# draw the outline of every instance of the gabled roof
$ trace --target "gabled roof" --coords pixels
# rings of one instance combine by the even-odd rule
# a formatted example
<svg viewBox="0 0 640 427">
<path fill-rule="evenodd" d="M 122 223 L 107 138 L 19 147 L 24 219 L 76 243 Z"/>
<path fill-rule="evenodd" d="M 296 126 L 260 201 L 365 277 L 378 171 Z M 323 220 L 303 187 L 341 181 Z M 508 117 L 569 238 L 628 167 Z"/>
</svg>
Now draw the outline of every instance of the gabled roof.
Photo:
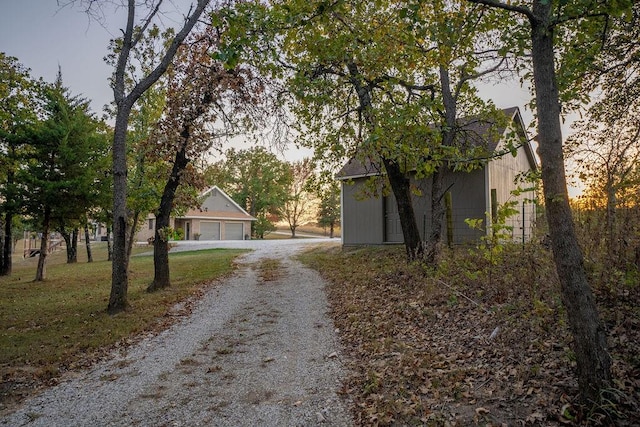
<svg viewBox="0 0 640 427">
<path fill-rule="evenodd" d="M 229 211 L 201 209 L 190 209 L 184 215 L 177 217 L 181 219 L 204 219 L 227 220 L 233 220 L 256 221 L 257 219 L 251 215 L 231 198 L 221 189 L 217 186 L 213 186 L 201 194 L 201 198 L 205 200 L 212 194 L 218 194 L 228 202 L 234 209 Z"/>
<path fill-rule="evenodd" d="M 533 168 L 537 170 L 540 166 L 538 163 L 538 159 L 532 146 L 530 140 L 526 131 L 526 127 L 522 118 L 522 116 L 518 107 L 511 107 L 513 108 L 502 110 L 506 112 L 510 110 L 514 110 L 511 115 L 507 114 L 511 119 L 511 120 L 517 124 L 517 129 L 520 137 L 523 142 L 523 146 L 527 155 L 529 161 Z"/>
<path fill-rule="evenodd" d="M 464 143 L 470 146 L 482 146 L 486 145 L 487 150 L 491 153 L 495 152 L 501 140 L 505 135 L 507 129 L 503 124 L 499 124 L 499 128 L 494 128 L 495 124 L 485 119 L 477 118 L 466 118 L 459 121 L 463 123 L 461 127 L 464 132 Z M 381 165 L 369 157 L 362 160 L 355 158 L 351 158 L 336 175 L 336 179 L 343 180 L 359 178 L 378 175 L 382 173 Z M 518 107 L 512 107 L 501 110 L 508 119 L 508 123 L 515 123 L 517 132 L 524 145 L 529 162 L 537 170 L 538 166 L 536 158 L 527 136 L 524 124 Z M 496 138 L 497 134 L 501 137 Z"/>
</svg>

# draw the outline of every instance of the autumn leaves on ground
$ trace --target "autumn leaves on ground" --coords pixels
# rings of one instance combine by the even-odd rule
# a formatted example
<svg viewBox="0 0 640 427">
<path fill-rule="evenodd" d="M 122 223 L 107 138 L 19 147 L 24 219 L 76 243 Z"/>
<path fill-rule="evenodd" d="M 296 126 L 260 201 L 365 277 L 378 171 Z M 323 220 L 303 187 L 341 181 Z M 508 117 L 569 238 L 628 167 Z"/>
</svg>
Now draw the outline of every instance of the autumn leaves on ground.
<svg viewBox="0 0 640 427">
<path fill-rule="evenodd" d="M 351 375 L 341 391 L 353 399 L 357 425 L 639 425 L 640 361 L 640 290 L 636 280 L 620 280 L 595 289 L 598 304 L 608 329 L 617 400 L 607 407 L 581 409 L 576 405 L 577 393 L 570 334 L 567 329 L 556 277 L 549 253 L 539 245 L 506 247 L 499 264 L 489 263 L 480 253 L 461 248 L 445 254 L 436 269 L 406 264 L 402 248 L 373 248 L 345 251 L 335 248 L 305 255 L 302 259 L 320 271 L 330 283 L 329 292 L 335 322 L 340 334 Z"/>
</svg>

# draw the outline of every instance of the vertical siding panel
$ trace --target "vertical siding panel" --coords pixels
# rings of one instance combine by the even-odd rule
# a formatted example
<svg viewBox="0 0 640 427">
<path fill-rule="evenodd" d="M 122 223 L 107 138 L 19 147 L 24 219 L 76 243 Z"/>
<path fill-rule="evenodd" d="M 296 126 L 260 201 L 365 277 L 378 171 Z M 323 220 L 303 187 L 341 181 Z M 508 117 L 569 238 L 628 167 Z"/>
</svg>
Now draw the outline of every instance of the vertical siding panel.
<svg viewBox="0 0 640 427">
<path fill-rule="evenodd" d="M 362 190 L 364 185 L 365 179 L 357 179 L 352 185 L 345 182 L 342 183 L 343 210 L 349 213 L 342 216 L 342 241 L 344 245 L 373 244 L 383 244 L 383 238 L 384 222 L 383 214 L 384 210 L 382 197 L 374 197 L 362 199 Z"/>
</svg>

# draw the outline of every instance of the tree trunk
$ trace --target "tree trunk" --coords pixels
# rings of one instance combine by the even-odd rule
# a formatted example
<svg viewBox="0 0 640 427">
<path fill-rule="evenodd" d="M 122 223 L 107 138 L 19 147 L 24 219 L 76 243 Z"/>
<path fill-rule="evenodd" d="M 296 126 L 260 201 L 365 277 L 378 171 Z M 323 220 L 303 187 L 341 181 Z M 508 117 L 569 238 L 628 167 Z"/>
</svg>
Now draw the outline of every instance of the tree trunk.
<svg viewBox="0 0 640 427">
<path fill-rule="evenodd" d="M 127 184 L 126 137 L 128 119 L 131 107 L 126 104 L 119 107 L 114 131 L 113 154 L 113 213 L 114 217 L 113 224 L 113 243 L 112 284 L 109 302 L 107 310 L 110 315 L 126 310 L 129 306 L 127 298 L 128 286 L 128 264 L 126 231 L 127 223 L 127 211 L 126 206 Z"/>
<path fill-rule="evenodd" d="M 122 45 L 118 58 L 114 75 L 114 98 L 117 110 L 112 151 L 113 161 L 113 214 L 114 218 L 113 223 L 114 235 L 111 292 L 107 309 L 108 313 L 113 314 L 126 310 L 129 306 L 127 298 L 128 286 L 128 263 L 126 234 L 127 214 L 126 204 L 127 182 L 126 135 L 131 109 L 134 104 L 166 71 L 181 44 L 199 19 L 210 0 L 198 0 L 197 5 L 180 30 L 173 39 L 156 68 L 140 80 L 127 96 L 125 92 L 125 86 L 127 62 L 134 44 L 135 12 L 136 4 L 135 0 L 128 0 L 128 11 L 126 28 L 124 32 Z"/>
<path fill-rule="evenodd" d="M 617 217 L 616 213 L 617 209 L 617 201 L 615 188 L 612 182 L 612 177 L 608 176 L 606 187 L 606 194 L 607 198 L 606 203 L 606 222 L 607 230 L 606 234 L 607 248 L 609 260 L 612 265 L 615 265 L 619 262 L 618 257 L 618 245 L 616 244 L 617 238 Z"/>
<path fill-rule="evenodd" d="M 168 238 L 165 231 L 169 224 L 169 215 L 156 216 L 156 221 L 155 236 L 153 244 L 154 254 L 154 276 L 153 280 L 147 288 L 148 293 L 158 290 L 169 287 L 170 285 L 169 247 Z"/>
<path fill-rule="evenodd" d="M 112 228 L 109 226 L 106 227 L 107 243 L 107 249 L 108 261 L 112 261 L 113 257 L 112 236 Z"/>
<path fill-rule="evenodd" d="M 72 242 L 71 240 L 72 248 L 72 258 L 71 262 L 73 263 L 77 263 L 78 249 L 78 236 L 79 232 L 78 228 L 74 228 L 72 232 Z"/>
<path fill-rule="evenodd" d="M 431 198 L 431 227 L 428 236 L 425 236 L 425 252 L 424 261 L 428 264 L 434 264 L 441 250 L 442 232 L 446 209 L 443 198 L 443 184 L 447 166 L 446 163 L 437 167 L 432 175 Z M 442 64 L 439 68 L 439 75 L 442 92 L 444 110 L 445 126 L 440 130 L 442 133 L 442 145 L 446 147 L 454 145 L 456 133 L 457 100 L 451 89 L 450 73 L 447 67 Z"/>
<path fill-rule="evenodd" d="M 0 213 L 0 276 L 6 275 L 5 270 L 5 258 L 4 254 L 5 246 L 5 235 L 4 224 L 2 220 L 2 216 Z"/>
<path fill-rule="evenodd" d="M 15 173 L 11 166 L 7 172 L 5 189 L 4 212 L 4 239 L 2 248 L 0 251 L 2 252 L 0 262 L 0 276 L 7 276 L 11 274 L 12 270 L 12 258 L 13 248 L 12 246 L 13 234 L 12 222 L 16 206 L 12 204 L 8 204 L 9 201 L 16 200 L 16 196 L 13 190 L 15 183 Z M 16 154 L 16 148 L 11 144 L 10 151 L 11 158 L 15 158 Z"/>
<path fill-rule="evenodd" d="M 420 237 L 419 230 L 413 207 L 410 186 L 410 180 L 401 170 L 399 166 L 396 162 L 385 159 L 383 159 L 384 166 L 392 189 L 397 202 L 398 209 L 407 257 L 409 261 L 413 261 L 422 257 L 424 252 L 424 247 Z"/>
<path fill-rule="evenodd" d="M 11 210 L 6 210 L 4 218 L 5 220 L 4 225 L 4 239 L 2 243 L 2 257 L 0 260 L 0 276 L 6 276 L 11 274 L 12 270 L 12 222 L 13 214 Z"/>
<path fill-rule="evenodd" d="M 585 272 L 582 253 L 577 241 L 568 198 L 562 146 L 562 139 L 560 119 L 560 105 L 554 63 L 553 28 L 549 23 L 552 2 L 537 0 L 533 6 L 533 14 L 535 18 L 531 18 L 532 34 L 532 58 L 538 120 L 538 129 L 539 153 L 541 160 L 545 205 L 556 269 L 560 279 L 563 303 L 567 309 L 568 320 L 574 339 L 573 348 L 576 356 L 578 384 L 584 402 L 590 404 L 601 401 L 600 392 L 611 387 L 611 360 L 607 350 L 606 334 L 601 322 Z"/>
<path fill-rule="evenodd" d="M 332 238 L 334 237 L 334 224 L 332 221 L 330 224 L 330 232 L 329 237 Z"/>
<path fill-rule="evenodd" d="M 67 261 L 67 263 L 73 263 L 73 257 L 72 250 L 73 252 L 72 243 L 72 238 L 71 234 L 67 232 L 63 227 L 60 231 L 60 232 L 65 242 Z"/>
<path fill-rule="evenodd" d="M 41 240 L 40 251 L 37 268 L 36 275 L 34 281 L 44 281 L 46 278 L 46 259 L 48 255 L 49 243 L 49 239 L 50 221 L 51 211 L 49 207 L 46 207 L 44 213 L 43 220 L 42 235 Z"/>
<path fill-rule="evenodd" d="M 397 162 L 383 157 L 382 159 L 390 184 L 392 190 L 396 199 L 407 256 L 409 261 L 415 260 L 423 256 L 424 250 L 414 212 L 410 188 L 410 179 L 401 170 Z M 372 111 L 372 103 L 371 88 L 362 84 L 362 78 L 354 61 L 346 64 L 350 74 L 352 84 L 356 91 L 363 114 L 364 120 L 371 134 L 374 134 L 376 127 L 376 121 Z"/>
<path fill-rule="evenodd" d="M 85 239 L 85 243 L 87 254 L 88 263 L 89 263 L 93 262 L 92 251 L 90 237 L 89 230 L 87 226 L 85 226 L 84 229 Z"/>
<path fill-rule="evenodd" d="M 5 272 L 4 274 L 5 268 L 4 264 L 5 262 L 4 252 L 5 246 L 4 228 L 4 224 L 2 221 L 2 215 L 0 215 L 0 276 L 5 275 L 7 274 Z"/>
<path fill-rule="evenodd" d="M 127 265 L 131 257 L 133 246 L 135 242 L 136 232 L 141 213 L 139 211 L 135 211 L 132 216 L 127 233 L 127 244 L 126 249 Z"/>
<path fill-rule="evenodd" d="M 66 248 L 67 262 L 69 264 L 77 262 L 77 242 L 78 232 L 77 228 L 70 233 L 66 232 L 64 229 L 60 232 L 63 237 L 65 241 Z"/>
<path fill-rule="evenodd" d="M 147 289 L 149 292 L 165 288 L 170 286 L 169 251 L 168 238 L 164 232 L 169 226 L 170 218 L 176 191 L 180 183 L 182 173 L 189 163 L 186 153 L 187 145 L 190 134 L 190 129 L 186 125 L 181 134 L 183 139 L 183 143 L 179 151 L 176 152 L 171 174 L 164 188 L 159 208 L 156 215 L 156 221 L 154 247 L 154 279 Z"/>
<path fill-rule="evenodd" d="M 443 201 L 443 184 L 444 170 L 437 167 L 432 176 L 431 201 L 431 227 L 427 239 L 426 237 L 424 263 L 431 264 L 435 263 L 440 251 L 442 236 L 442 228 L 446 210 Z"/>
</svg>

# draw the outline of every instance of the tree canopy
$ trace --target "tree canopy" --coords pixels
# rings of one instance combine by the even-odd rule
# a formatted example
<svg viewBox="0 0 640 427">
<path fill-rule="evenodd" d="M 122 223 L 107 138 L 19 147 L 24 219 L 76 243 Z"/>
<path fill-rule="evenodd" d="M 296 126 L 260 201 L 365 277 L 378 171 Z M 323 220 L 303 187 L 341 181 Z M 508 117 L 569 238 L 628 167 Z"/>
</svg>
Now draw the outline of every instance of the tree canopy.
<svg viewBox="0 0 640 427">
<path fill-rule="evenodd" d="M 19 63 L 18 59 L 0 52 L 0 275 L 7 275 L 11 273 L 12 262 L 11 258 L 13 234 L 13 222 L 21 207 L 18 189 L 18 183 L 15 176 L 20 167 L 22 157 L 29 143 L 29 136 L 28 131 L 38 119 L 39 111 L 41 107 L 41 84 L 31 78 L 29 70 Z"/>
<path fill-rule="evenodd" d="M 486 143 L 468 143 L 466 134 L 460 130 L 467 119 L 499 121 L 500 115 L 490 102 L 483 101 L 477 94 L 473 82 L 502 71 L 514 60 L 514 42 L 495 29 L 498 24 L 514 27 L 507 14 L 465 2 L 338 2 L 329 4 L 288 0 L 265 5 L 259 2 L 243 3 L 221 14 L 231 30 L 225 39 L 229 59 L 246 60 L 280 80 L 288 95 L 283 98 L 297 119 L 296 126 L 303 145 L 314 149 L 316 161 L 333 168 L 347 158 L 353 158 L 378 168 L 388 182 L 382 184 L 382 192 L 393 192 L 397 200 L 408 258 L 419 257 L 423 249 L 411 200 L 410 176 L 425 177 L 433 176 L 432 199 L 436 201 L 432 216 L 441 222 L 444 213 L 441 181 L 448 169 L 468 169 L 479 166 L 487 156 Z M 439 227 L 434 226 L 430 240 L 435 253 L 440 238 Z"/>
<path fill-rule="evenodd" d="M 265 234 L 275 229 L 273 220 L 279 216 L 282 207 L 289 198 L 289 190 L 292 180 L 291 170 L 287 163 L 281 160 L 277 156 L 261 146 L 256 146 L 251 148 L 242 150 L 229 149 L 225 154 L 225 160 L 217 162 L 209 171 L 209 180 L 222 188 L 233 199 L 250 214 L 258 219 L 253 226 L 252 234 L 258 238 L 264 238 Z"/>
<path fill-rule="evenodd" d="M 16 173 L 16 180 L 19 184 L 24 213 L 30 216 L 42 234 L 39 265 L 35 280 L 44 280 L 46 276 L 45 264 L 48 250 L 49 231 L 55 228 L 63 231 L 68 228 L 77 228 L 85 221 L 88 211 L 97 204 L 100 197 L 99 191 L 102 187 L 98 182 L 107 179 L 108 164 L 108 155 L 107 134 L 90 112 L 87 100 L 71 95 L 68 89 L 63 86 L 61 73 L 54 84 L 45 86 L 43 90 L 43 106 L 40 120 L 29 129 L 29 144 L 24 154 L 23 165 Z"/>
</svg>

